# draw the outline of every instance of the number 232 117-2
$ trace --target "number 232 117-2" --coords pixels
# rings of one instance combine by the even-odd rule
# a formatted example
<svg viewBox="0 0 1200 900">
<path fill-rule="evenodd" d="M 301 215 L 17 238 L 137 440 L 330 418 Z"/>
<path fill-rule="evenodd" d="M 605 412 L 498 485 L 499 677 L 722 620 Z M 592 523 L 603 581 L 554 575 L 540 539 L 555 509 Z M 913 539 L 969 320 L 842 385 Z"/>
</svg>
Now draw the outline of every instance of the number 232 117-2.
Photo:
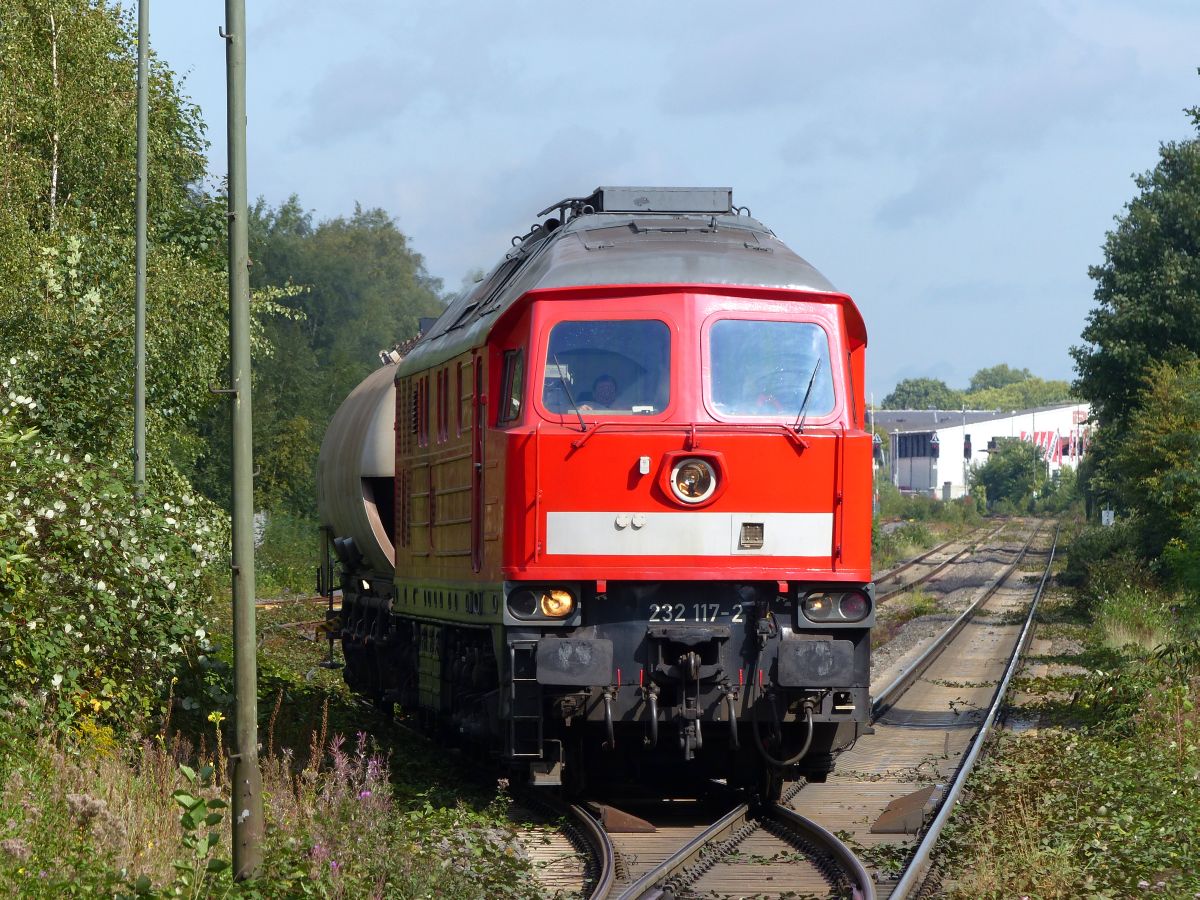
<svg viewBox="0 0 1200 900">
<path fill-rule="evenodd" d="M 648 606 L 650 610 L 648 618 L 649 622 L 713 622 L 730 615 L 732 623 L 742 623 L 744 612 L 740 605 L 736 606 L 728 613 L 721 611 L 720 604 L 713 603 L 675 604 L 660 604 L 652 603 Z"/>
</svg>

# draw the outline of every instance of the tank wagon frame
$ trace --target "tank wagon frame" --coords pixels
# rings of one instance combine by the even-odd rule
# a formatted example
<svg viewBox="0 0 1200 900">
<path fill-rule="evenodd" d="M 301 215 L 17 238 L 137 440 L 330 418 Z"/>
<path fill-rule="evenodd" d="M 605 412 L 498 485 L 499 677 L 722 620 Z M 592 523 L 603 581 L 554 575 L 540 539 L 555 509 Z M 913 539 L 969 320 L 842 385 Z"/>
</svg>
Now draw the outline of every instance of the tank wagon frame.
<svg viewBox="0 0 1200 900">
<path fill-rule="evenodd" d="M 481 282 L 455 299 L 400 361 L 374 372 L 339 409 L 325 438 L 319 466 L 319 503 L 328 546 L 322 584 L 342 590 L 342 608 L 333 625 L 342 642 L 347 683 L 386 707 L 396 703 L 433 727 L 495 752 L 541 784 L 575 786 L 601 775 L 629 783 L 724 777 L 770 796 L 785 773 L 823 779 L 838 745 L 850 741 L 867 722 L 874 588 L 870 582 L 871 438 L 863 422 L 865 327 L 854 304 L 719 188 L 603 188 L 554 205 Z"/>
</svg>

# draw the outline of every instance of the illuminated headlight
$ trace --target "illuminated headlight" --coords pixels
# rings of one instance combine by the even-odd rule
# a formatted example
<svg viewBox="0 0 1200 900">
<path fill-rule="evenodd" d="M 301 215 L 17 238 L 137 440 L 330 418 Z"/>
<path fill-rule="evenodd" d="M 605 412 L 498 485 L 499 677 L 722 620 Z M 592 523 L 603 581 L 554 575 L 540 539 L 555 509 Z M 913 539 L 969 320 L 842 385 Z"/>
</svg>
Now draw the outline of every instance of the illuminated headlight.
<svg viewBox="0 0 1200 900">
<path fill-rule="evenodd" d="M 866 618 L 870 611 L 870 602 L 867 596 L 860 591 L 844 592 L 835 592 L 820 591 L 807 594 L 802 600 L 801 608 L 806 618 L 815 623 L 846 622 L 857 622 Z"/>
<path fill-rule="evenodd" d="M 575 610 L 575 599 L 569 591 L 558 589 L 542 589 L 524 589 L 513 592 L 508 598 L 507 602 L 510 613 L 515 617 L 525 619 L 548 618 L 566 618 Z"/>
<path fill-rule="evenodd" d="M 571 614 L 574 609 L 574 598 L 570 593 L 564 590 L 550 590 L 540 592 L 539 603 L 540 612 L 544 615 L 551 618 L 562 618 Z"/>
<path fill-rule="evenodd" d="M 710 497 L 717 487 L 717 475 L 711 464 L 703 459 L 687 458 L 677 463 L 672 469 L 670 480 L 672 489 L 676 497 L 683 502 L 692 504 L 702 502 Z"/>
</svg>

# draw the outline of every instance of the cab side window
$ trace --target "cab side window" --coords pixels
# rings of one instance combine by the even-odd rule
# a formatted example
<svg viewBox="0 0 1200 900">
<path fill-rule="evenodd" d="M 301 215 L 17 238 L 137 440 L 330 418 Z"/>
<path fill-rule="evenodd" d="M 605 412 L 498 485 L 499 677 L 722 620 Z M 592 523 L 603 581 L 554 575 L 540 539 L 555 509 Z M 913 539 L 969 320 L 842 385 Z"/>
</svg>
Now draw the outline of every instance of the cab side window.
<svg viewBox="0 0 1200 900">
<path fill-rule="evenodd" d="M 523 395 L 524 366 L 523 351 L 519 349 L 505 351 L 504 364 L 503 386 L 498 417 L 498 424 L 503 424 L 515 421 L 521 416 L 521 399 Z"/>
</svg>

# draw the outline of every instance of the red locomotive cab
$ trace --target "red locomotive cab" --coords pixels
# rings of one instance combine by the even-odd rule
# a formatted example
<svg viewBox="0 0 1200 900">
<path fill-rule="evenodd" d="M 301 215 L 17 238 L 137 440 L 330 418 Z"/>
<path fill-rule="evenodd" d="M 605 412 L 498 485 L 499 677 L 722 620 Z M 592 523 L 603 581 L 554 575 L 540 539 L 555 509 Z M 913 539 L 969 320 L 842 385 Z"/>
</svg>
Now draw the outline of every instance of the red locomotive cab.
<svg viewBox="0 0 1200 900">
<path fill-rule="evenodd" d="M 528 314 L 528 373 L 522 398 L 506 402 L 526 410 L 508 431 L 505 457 L 509 468 L 503 574 L 507 580 L 607 581 L 631 576 L 639 578 L 869 581 L 870 465 L 871 439 L 862 426 L 861 324 L 852 303 L 843 295 L 792 294 L 776 291 L 731 296 L 728 290 L 626 288 L 619 291 L 560 291 L 534 296 Z"/>
</svg>

